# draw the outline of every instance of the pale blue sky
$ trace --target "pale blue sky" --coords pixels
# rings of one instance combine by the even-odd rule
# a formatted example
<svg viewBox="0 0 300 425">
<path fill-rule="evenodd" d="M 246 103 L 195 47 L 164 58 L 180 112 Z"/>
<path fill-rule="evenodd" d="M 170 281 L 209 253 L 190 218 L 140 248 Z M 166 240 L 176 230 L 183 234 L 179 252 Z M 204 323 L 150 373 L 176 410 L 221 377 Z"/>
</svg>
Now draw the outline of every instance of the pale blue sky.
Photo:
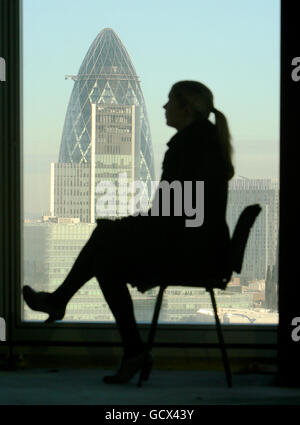
<svg viewBox="0 0 300 425">
<path fill-rule="evenodd" d="M 23 11 L 24 23 L 24 132 L 25 212 L 46 212 L 49 208 L 49 184 L 50 162 L 57 161 L 64 120 L 73 84 L 72 80 L 65 80 L 65 74 L 76 74 L 90 45 L 103 28 L 110 27 L 116 32 L 127 49 L 140 79 L 149 117 L 155 156 L 156 178 L 160 177 L 161 165 L 167 142 L 174 133 L 174 129 L 166 127 L 162 106 L 165 102 L 171 85 L 180 79 L 193 79 L 201 81 L 210 87 L 215 96 L 215 106 L 227 115 L 231 130 L 235 152 L 234 160 L 237 173 L 252 178 L 278 177 L 279 163 L 279 99 L 280 69 L 280 0 L 188 0 L 184 2 L 177 0 L 126 0 L 103 1 L 99 0 L 24 0 Z"/>
</svg>

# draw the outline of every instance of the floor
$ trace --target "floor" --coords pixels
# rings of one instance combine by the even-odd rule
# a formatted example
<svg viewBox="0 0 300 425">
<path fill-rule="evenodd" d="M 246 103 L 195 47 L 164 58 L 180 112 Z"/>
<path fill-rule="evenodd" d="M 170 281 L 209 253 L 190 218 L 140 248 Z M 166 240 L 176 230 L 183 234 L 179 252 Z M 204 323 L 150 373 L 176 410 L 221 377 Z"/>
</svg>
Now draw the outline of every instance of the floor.
<svg viewBox="0 0 300 425">
<path fill-rule="evenodd" d="M 141 389 L 136 386 L 137 378 L 125 385 L 107 385 L 102 382 L 102 376 L 113 371 L 101 369 L 69 369 L 65 368 L 57 369 L 40 368 L 11 371 L 0 371 L 0 405 L 128 405 L 260 405 L 300 405 L 300 388 L 288 388 L 275 386 L 275 374 L 233 374 L 233 388 L 227 388 L 224 372 L 220 371 L 193 371 L 153 370 L 149 381 L 145 383 Z"/>
</svg>

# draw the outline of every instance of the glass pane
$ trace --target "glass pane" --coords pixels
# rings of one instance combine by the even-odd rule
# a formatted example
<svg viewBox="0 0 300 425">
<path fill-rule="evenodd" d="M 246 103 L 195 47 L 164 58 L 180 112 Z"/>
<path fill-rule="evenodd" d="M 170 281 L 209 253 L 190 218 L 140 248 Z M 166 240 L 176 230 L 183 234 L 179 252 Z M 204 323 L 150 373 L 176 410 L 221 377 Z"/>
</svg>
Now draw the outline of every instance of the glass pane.
<svg viewBox="0 0 300 425">
<path fill-rule="evenodd" d="M 234 150 L 235 177 L 230 181 L 227 214 L 228 225 L 232 233 L 241 210 L 249 204 L 260 203 L 263 209 L 252 230 L 245 254 L 242 273 L 233 275 L 226 291 L 215 290 L 221 321 L 225 323 L 278 323 L 277 304 L 277 268 L 279 169 L 279 98 L 280 2 L 275 0 L 241 2 L 237 0 L 221 1 L 190 0 L 189 7 L 173 0 L 159 1 L 108 2 L 104 3 L 97 0 L 53 0 L 49 1 L 23 0 L 24 120 L 24 270 L 23 283 L 39 291 L 53 291 L 62 283 L 74 261 L 96 226 L 95 220 L 109 212 L 120 217 L 133 213 L 134 199 L 124 190 L 137 181 L 142 182 L 141 190 L 144 209 L 151 205 L 153 183 L 160 179 L 166 144 L 175 133 L 174 129 L 166 126 L 163 107 L 173 83 L 180 80 L 198 80 L 209 86 L 215 95 L 215 106 L 225 114 L 229 122 Z M 177 323 L 213 323 L 211 302 L 204 288 L 171 287 L 167 289 L 159 321 Z M 94 277 L 80 289 L 69 303 L 64 320 L 110 322 L 114 319 L 102 295 L 97 281 Z M 142 294 L 128 284 L 133 297 L 137 321 L 149 322 L 152 317 L 157 287 Z M 118 258 L 126 251 L 126 239 L 116 245 L 107 241 L 106 249 Z M 44 320 L 47 316 L 24 306 L 24 320 Z M 110 203 L 104 203 L 103 190 L 111 190 Z M 140 240 L 141 256 L 148 244 L 148 240 Z M 155 255 L 149 256 L 149 269 Z"/>
</svg>

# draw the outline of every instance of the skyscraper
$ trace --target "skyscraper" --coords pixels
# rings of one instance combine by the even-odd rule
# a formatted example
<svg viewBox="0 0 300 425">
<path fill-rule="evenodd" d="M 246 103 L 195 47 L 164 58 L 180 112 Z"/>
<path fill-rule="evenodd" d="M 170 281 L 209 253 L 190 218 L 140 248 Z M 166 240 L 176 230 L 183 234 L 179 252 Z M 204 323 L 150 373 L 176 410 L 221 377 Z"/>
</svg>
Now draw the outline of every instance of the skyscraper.
<svg viewBox="0 0 300 425">
<path fill-rule="evenodd" d="M 227 220 L 229 227 L 232 232 L 240 214 L 245 207 L 251 204 L 260 203 L 262 210 L 256 221 L 250 234 L 245 253 L 242 272 L 241 276 L 241 280 L 246 282 L 252 280 L 266 280 L 267 272 L 268 267 L 276 264 L 276 256 L 278 240 L 279 222 L 279 188 L 278 181 L 269 179 L 258 179 L 236 178 L 230 181 L 229 188 L 227 211 Z"/>
<path fill-rule="evenodd" d="M 62 137 L 59 156 L 59 164 L 51 164 L 51 203 L 50 207 L 51 215 L 56 215 L 62 217 L 79 217 L 82 222 L 93 222 L 97 216 L 96 200 L 97 190 L 97 185 L 103 180 L 117 183 L 118 176 L 125 173 L 129 184 L 136 180 L 144 182 L 147 189 L 146 196 L 151 192 L 151 181 L 155 180 L 154 169 L 154 162 L 150 131 L 146 108 L 138 77 L 128 54 L 120 39 L 112 29 L 106 28 L 100 32 L 89 48 L 77 75 L 65 77 L 72 78 L 75 82 L 67 110 Z M 125 211 L 123 215 L 128 215 L 129 211 Z"/>
</svg>

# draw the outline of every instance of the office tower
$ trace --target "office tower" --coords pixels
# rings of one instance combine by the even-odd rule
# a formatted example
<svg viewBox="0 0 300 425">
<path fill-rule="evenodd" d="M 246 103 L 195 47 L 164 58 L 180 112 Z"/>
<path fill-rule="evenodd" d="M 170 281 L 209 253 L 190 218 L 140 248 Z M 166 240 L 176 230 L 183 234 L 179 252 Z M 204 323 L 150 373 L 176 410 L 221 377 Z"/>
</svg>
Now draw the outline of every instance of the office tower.
<svg viewBox="0 0 300 425">
<path fill-rule="evenodd" d="M 90 47 L 76 76 L 66 76 L 75 82 L 66 115 L 60 149 L 58 164 L 51 164 L 51 198 L 50 207 L 51 215 L 63 217 L 79 217 L 82 222 L 94 222 L 97 217 L 97 198 L 100 183 L 104 181 L 118 185 L 121 176 L 125 176 L 129 188 L 135 180 L 145 182 L 145 194 L 151 202 L 151 181 L 155 180 L 153 154 L 150 131 L 144 99 L 136 72 L 125 47 L 112 29 L 107 28 L 100 32 Z M 125 209 L 124 200 L 117 193 L 117 215 L 127 215 L 133 211 Z"/>
<path fill-rule="evenodd" d="M 278 265 L 268 266 L 266 281 L 265 298 L 265 307 L 272 310 L 277 310 L 278 308 Z"/>
<path fill-rule="evenodd" d="M 229 185 L 229 190 L 227 212 L 227 221 L 231 232 L 232 232 L 240 214 L 245 207 L 251 204 L 259 203 L 263 208 L 252 229 L 246 249 L 241 277 L 241 282 L 247 283 L 252 280 L 262 280 L 266 279 L 268 267 L 276 264 L 276 256 L 278 239 L 279 221 L 279 186 L 277 180 L 265 179 L 258 179 L 236 178 L 231 181 Z"/>
</svg>

